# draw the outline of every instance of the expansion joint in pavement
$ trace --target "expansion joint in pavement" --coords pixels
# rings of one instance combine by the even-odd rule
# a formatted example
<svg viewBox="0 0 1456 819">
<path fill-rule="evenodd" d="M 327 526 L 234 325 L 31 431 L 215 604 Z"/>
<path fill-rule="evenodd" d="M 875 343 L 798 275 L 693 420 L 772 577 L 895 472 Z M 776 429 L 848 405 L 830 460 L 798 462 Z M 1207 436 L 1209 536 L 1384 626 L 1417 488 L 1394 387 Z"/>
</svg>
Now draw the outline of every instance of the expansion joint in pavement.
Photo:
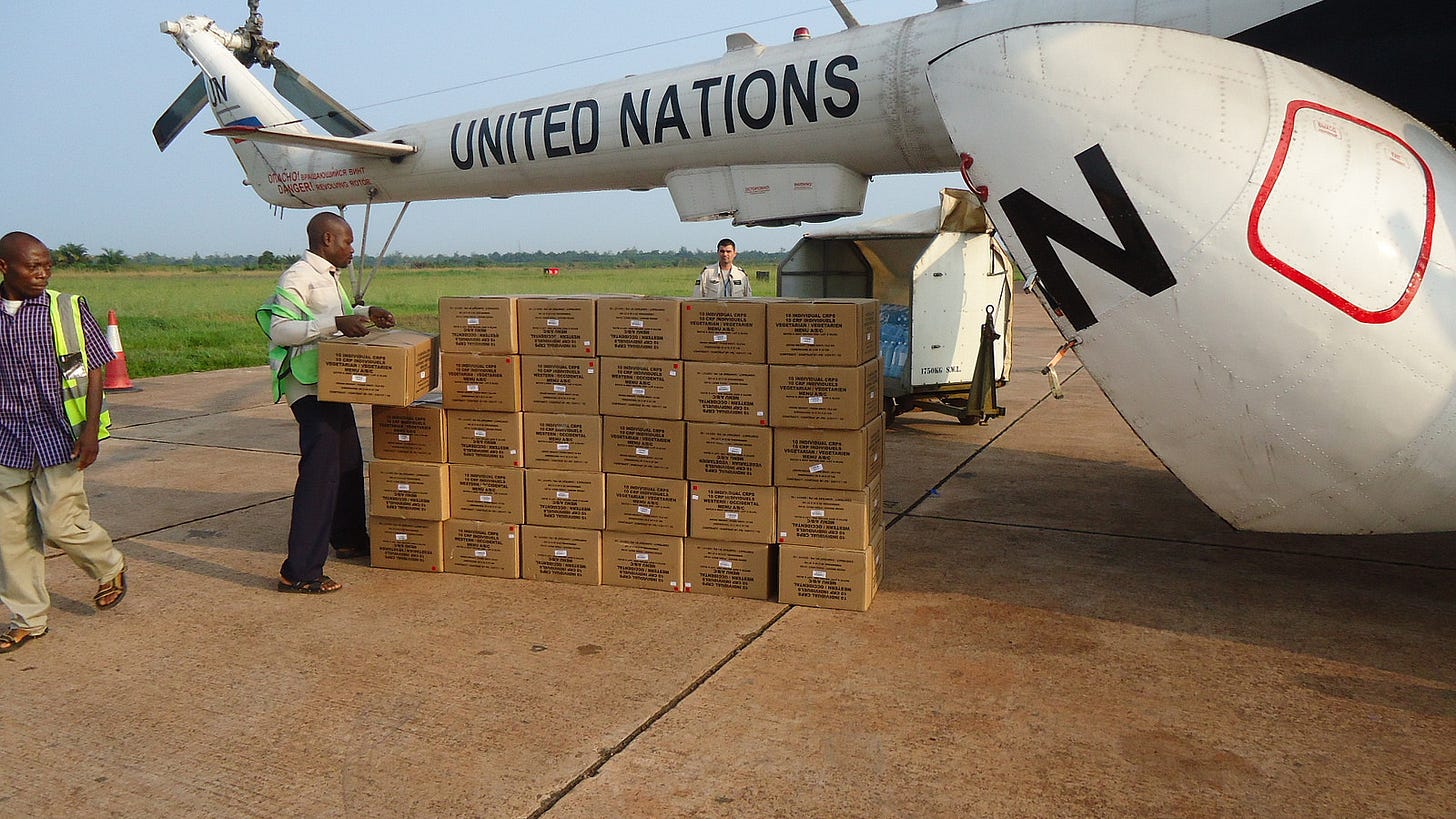
<svg viewBox="0 0 1456 819">
<path fill-rule="evenodd" d="M 1052 392 L 1048 391 L 1024 412 L 1014 418 L 989 439 L 948 472 L 939 481 L 903 510 L 898 510 L 886 524 L 887 530 L 911 513 L 929 498 L 935 496 L 944 485 L 956 474 L 970 464 L 973 459 L 989 448 L 1035 410 L 1052 397 Z M 1061 381 L 1066 383 L 1083 371 L 1083 367 L 1079 366 Z"/>
<path fill-rule="evenodd" d="M 593 777 L 613 758 L 625 750 L 638 738 L 719 672 L 725 666 L 787 615 L 793 606 L 783 606 L 762 626 L 742 639 L 739 644 L 660 708 L 614 746 L 601 751 L 597 760 L 566 784 L 543 799 L 538 808 L 529 815 L 529 819 L 537 819 L 545 814 L 586 779 Z"/>
</svg>

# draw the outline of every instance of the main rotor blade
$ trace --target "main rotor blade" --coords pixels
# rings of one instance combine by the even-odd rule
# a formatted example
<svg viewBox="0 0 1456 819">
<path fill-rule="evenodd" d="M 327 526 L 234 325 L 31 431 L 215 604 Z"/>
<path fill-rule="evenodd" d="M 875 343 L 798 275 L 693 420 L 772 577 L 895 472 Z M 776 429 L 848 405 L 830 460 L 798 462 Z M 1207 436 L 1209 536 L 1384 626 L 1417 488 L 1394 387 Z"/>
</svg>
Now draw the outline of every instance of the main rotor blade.
<svg viewBox="0 0 1456 819">
<path fill-rule="evenodd" d="M 206 85 L 203 74 L 199 73 L 168 108 L 155 124 L 152 132 L 160 150 L 164 150 L 202 109 L 207 102 Z"/>
<path fill-rule="evenodd" d="M 275 72 L 274 86 L 281 94 L 307 116 L 319 123 L 327 132 L 340 137 L 354 137 L 373 132 L 371 128 L 341 104 L 305 77 L 275 56 L 271 61 Z"/>
</svg>

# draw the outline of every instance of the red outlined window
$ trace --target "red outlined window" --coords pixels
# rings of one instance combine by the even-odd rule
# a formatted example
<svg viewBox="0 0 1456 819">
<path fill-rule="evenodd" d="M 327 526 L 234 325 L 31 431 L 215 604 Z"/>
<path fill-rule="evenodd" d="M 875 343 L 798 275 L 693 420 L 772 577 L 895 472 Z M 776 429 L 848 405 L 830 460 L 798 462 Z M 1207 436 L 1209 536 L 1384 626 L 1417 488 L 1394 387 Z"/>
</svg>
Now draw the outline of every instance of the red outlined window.
<svg viewBox="0 0 1456 819">
<path fill-rule="evenodd" d="M 1293 100 L 1288 104 L 1280 140 L 1273 161 L 1256 198 L 1249 221 L 1248 244 L 1255 257 L 1279 273 L 1358 321 L 1371 324 L 1389 323 L 1399 317 L 1408 307 L 1420 286 L 1429 261 L 1435 217 L 1436 198 L 1432 173 L 1423 158 L 1404 140 L 1392 132 L 1350 114 L 1307 100 Z M 1306 272 L 1277 257 L 1266 245 L 1260 234 L 1261 218 L 1283 170 L 1295 132 L 1296 117 L 1304 109 L 1311 109 L 1342 120 L 1380 135 L 1414 159 L 1423 173 L 1426 187 L 1424 228 L 1419 250 L 1407 285 L 1393 304 L 1382 309 L 1368 309 L 1355 304 Z"/>
</svg>

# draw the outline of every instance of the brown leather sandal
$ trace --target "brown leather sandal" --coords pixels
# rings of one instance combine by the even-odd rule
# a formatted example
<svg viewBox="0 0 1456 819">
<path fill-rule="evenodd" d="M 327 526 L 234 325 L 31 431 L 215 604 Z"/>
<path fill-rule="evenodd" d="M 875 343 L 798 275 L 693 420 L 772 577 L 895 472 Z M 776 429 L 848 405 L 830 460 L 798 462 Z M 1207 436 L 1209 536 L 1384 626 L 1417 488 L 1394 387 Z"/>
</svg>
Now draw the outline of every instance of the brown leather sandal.
<svg viewBox="0 0 1456 819">
<path fill-rule="evenodd" d="M 7 653 L 15 650 L 30 640 L 39 638 L 47 634 L 48 628 L 42 628 L 37 631 L 29 630 L 13 626 L 3 633 L 0 633 L 0 653 Z"/>
<path fill-rule="evenodd" d="M 117 605 L 126 594 L 125 566 L 113 579 L 100 583 L 93 600 L 98 609 L 109 609 Z"/>
</svg>

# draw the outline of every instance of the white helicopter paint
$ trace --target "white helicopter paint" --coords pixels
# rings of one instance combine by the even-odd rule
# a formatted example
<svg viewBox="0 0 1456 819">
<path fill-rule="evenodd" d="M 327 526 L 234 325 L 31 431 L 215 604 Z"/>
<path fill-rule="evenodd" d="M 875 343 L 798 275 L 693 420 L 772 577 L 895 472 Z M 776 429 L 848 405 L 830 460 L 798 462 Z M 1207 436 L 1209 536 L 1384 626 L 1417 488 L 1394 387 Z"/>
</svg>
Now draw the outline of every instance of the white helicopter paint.
<svg viewBox="0 0 1456 819">
<path fill-rule="evenodd" d="M 202 17 L 163 24 L 206 74 L 213 109 L 259 196 L 278 205 L 301 207 L 668 185 L 683 219 L 731 217 L 743 224 L 818 220 L 858 212 L 868 175 L 944 170 L 974 156 L 969 179 L 990 188 L 989 206 L 1023 264 L 1034 270 L 1064 334 L 1149 447 L 1221 516 L 1243 529 L 1359 533 L 1456 530 L 1453 473 L 1451 334 L 1451 227 L 1436 205 L 1440 186 L 1451 187 L 1452 151 L 1428 129 L 1370 96 L 1304 67 L 1217 39 L 1315 2 L 1081 1 L 993 0 L 970 6 L 948 1 L 929 14 L 778 47 L 745 43 L 714 61 L 348 139 L 311 136 L 233 55 L 252 47 Z M 1343 140 L 1337 151 L 1305 150 L 1329 127 Z M 1143 25 L 1037 26 L 1066 20 Z"/>
<path fill-rule="evenodd" d="M 987 203 L 1003 237 L 1055 307 L 1054 317 L 1108 397 L 1159 458 L 1211 507 L 1240 529 L 1302 532 L 1446 531 L 1454 526 L 1451 498 L 1456 497 L 1456 281 L 1449 215 L 1438 207 L 1436 189 L 1456 187 L 1456 155 L 1430 130 L 1395 108 L 1314 69 L 1236 43 L 1174 30 L 1131 26 L 1066 24 L 1019 28 L 974 40 L 934 61 L 929 79 L 956 144 L 974 153 L 976 179 L 1005 194 Z M 1140 224 L 1152 241 L 1124 255 L 1125 282 L 1073 251 L 1100 237 L 1107 247 L 1133 248 Z M 1056 203 L 1083 227 L 1049 224 L 1034 199 Z M 1094 145 L 1126 192 L 1108 191 L 1090 150 Z M 1122 55 L 1115 65 L 1097 56 Z M 1079 117 L 1057 115 L 1075 106 Z"/>
</svg>

